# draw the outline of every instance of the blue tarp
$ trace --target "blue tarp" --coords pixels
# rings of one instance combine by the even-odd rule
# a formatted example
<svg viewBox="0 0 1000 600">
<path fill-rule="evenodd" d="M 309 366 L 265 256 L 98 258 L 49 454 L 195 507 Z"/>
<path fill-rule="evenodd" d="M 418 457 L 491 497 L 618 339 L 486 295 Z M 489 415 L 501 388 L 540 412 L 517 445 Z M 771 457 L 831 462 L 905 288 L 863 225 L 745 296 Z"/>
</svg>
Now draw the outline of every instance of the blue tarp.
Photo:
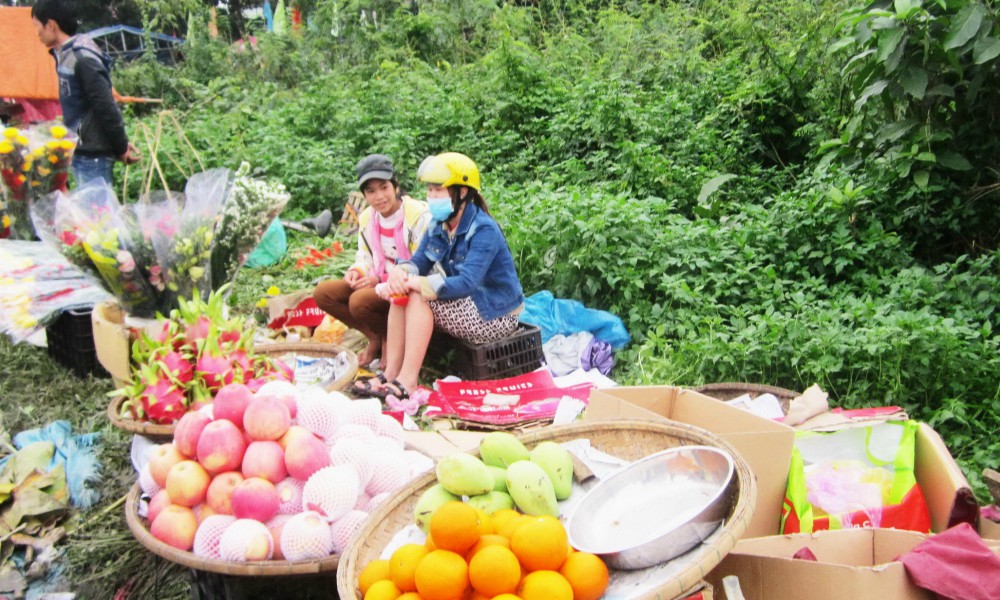
<svg viewBox="0 0 1000 600">
<path fill-rule="evenodd" d="M 521 321 L 541 328 L 543 343 L 556 334 L 570 335 L 582 331 L 590 332 L 599 340 L 606 342 L 616 349 L 620 349 L 630 342 L 630 336 L 621 319 L 608 312 L 585 307 L 582 303 L 574 300 L 556 299 L 550 291 L 541 291 L 525 299 L 525 310 L 519 316 Z"/>
</svg>

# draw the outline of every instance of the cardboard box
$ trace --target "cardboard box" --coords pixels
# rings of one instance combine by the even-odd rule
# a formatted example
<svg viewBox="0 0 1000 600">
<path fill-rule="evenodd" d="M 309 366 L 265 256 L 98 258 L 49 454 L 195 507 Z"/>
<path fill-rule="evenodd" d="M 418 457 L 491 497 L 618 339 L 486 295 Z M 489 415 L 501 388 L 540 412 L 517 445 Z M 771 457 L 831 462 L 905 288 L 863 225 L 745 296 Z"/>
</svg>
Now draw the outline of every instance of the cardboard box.
<svg viewBox="0 0 1000 600">
<path fill-rule="evenodd" d="M 592 391 L 589 405 L 584 414 L 584 421 L 597 421 L 620 418 L 630 418 L 678 421 L 705 429 L 719 436 L 734 446 L 743 456 L 757 477 L 758 493 L 755 512 L 744 537 L 757 537 L 773 535 L 780 531 L 780 515 L 785 493 L 795 432 L 792 428 L 733 407 L 697 392 L 670 386 L 652 386 L 648 387 L 620 387 Z"/>
<path fill-rule="evenodd" d="M 980 537 L 986 540 L 995 541 L 1000 545 L 1000 523 L 998 523 L 986 518 L 981 518 L 980 521 L 979 531 Z"/>
<path fill-rule="evenodd" d="M 910 580 L 902 563 L 893 562 L 898 556 L 909 551 L 928 536 L 920 533 L 889 529 L 848 529 L 740 540 L 735 547 L 706 578 L 717 589 L 722 589 L 722 578 L 731 575 L 738 576 L 745 600 L 777 600 L 807 598 L 815 600 L 935 600 L 936 595 L 916 587 Z M 790 558 L 799 550 L 807 546 L 817 558 L 818 562 Z M 1000 552 L 1000 547 L 990 547 L 995 552 Z"/>
<path fill-rule="evenodd" d="M 967 522 L 975 528 L 979 519 L 979 506 L 966 478 L 945 445 L 939 434 L 926 424 L 921 422 L 916 438 L 914 473 L 924 495 L 931 516 L 932 531 L 941 532 L 962 522 Z"/>
<path fill-rule="evenodd" d="M 95 306 L 91 316 L 96 353 L 99 362 L 111 375 L 116 385 L 120 386 L 131 378 L 130 366 L 132 341 L 138 338 L 140 331 L 144 329 L 151 335 L 155 334 L 157 328 L 156 321 L 151 319 L 136 320 L 138 325 L 132 326 L 126 325 L 126 315 L 114 299 Z"/>
</svg>

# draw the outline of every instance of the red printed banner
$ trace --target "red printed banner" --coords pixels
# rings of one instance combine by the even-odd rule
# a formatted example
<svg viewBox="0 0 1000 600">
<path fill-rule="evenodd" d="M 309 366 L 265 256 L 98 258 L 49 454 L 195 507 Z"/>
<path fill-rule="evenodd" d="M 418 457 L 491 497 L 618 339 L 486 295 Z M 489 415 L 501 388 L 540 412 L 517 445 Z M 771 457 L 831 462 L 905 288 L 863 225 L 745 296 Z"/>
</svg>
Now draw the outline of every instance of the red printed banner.
<svg viewBox="0 0 1000 600">
<path fill-rule="evenodd" d="M 587 402 L 594 384 L 586 383 L 564 388 L 557 387 L 549 371 L 536 371 L 521 376 L 500 380 L 483 381 L 437 382 L 438 390 L 431 395 L 425 415 L 435 417 L 452 417 L 470 422 L 501 426 L 554 418 L 561 399 L 568 397 Z"/>
<path fill-rule="evenodd" d="M 316 305 L 315 300 L 311 297 L 309 297 L 292 308 L 287 309 L 279 316 L 271 321 L 268 325 L 269 328 L 277 330 L 282 328 L 295 326 L 316 327 L 320 325 L 327 314 Z"/>
</svg>

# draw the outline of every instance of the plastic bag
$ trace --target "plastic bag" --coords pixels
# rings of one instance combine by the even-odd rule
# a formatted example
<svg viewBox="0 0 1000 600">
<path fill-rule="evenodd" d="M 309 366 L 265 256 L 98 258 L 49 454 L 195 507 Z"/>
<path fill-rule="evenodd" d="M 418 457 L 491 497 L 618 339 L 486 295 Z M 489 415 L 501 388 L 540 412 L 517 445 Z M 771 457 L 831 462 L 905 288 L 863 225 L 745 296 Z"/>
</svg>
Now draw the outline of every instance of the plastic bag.
<svg viewBox="0 0 1000 600">
<path fill-rule="evenodd" d="M 184 205 L 179 214 L 174 232 L 157 229 L 153 236 L 153 246 L 161 267 L 170 305 L 179 297 L 191 297 L 197 292 L 204 300 L 212 290 L 211 267 L 210 261 L 216 226 L 221 218 L 221 210 L 232 187 L 232 173 L 227 169 L 214 169 L 193 175 L 188 181 L 184 193 Z"/>
<path fill-rule="evenodd" d="M 235 175 L 232 190 L 225 204 L 212 249 L 212 286 L 216 289 L 235 279 L 239 270 L 257 247 L 255 263 L 259 266 L 274 264 L 285 254 L 286 242 L 280 222 L 276 219 L 291 197 L 281 183 L 257 179 L 250 177 L 250 164 L 243 162 Z"/>
<path fill-rule="evenodd" d="M 526 298 L 524 311 L 518 316 L 521 321 L 539 327 L 542 331 L 543 344 L 554 335 L 560 334 L 567 335 L 581 331 L 587 331 L 593 334 L 597 339 L 609 343 L 614 349 L 620 349 L 630 342 L 630 336 L 621 319 L 608 312 L 586 308 L 582 303 L 573 300 L 555 299 L 550 291 L 543 291 Z"/>
<path fill-rule="evenodd" d="M 923 494 L 914 474 L 916 434 L 919 424 L 913 421 L 897 421 L 864 427 L 850 428 L 831 433 L 801 432 L 797 433 L 781 520 L 783 534 L 855 527 L 895 528 L 924 532 L 930 531 L 930 516 Z"/>
<path fill-rule="evenodd" d="M 257 246 L 250 254 L 245 264 L 248 268 L 259 268 L 276 264 L 287 253 L 287 239 L 285 230 L 279 219 L 274 219 Z"/>
</svg>

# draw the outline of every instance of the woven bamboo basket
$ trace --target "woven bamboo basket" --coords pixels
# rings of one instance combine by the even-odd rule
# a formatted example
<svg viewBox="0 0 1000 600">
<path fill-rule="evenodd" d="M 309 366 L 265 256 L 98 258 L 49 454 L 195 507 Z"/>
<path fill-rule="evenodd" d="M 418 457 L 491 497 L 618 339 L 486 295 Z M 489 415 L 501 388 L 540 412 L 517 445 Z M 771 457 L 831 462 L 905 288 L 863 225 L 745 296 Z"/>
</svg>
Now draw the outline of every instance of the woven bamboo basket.
<svg viewBox="0 0 1000 600">
<path fill-rule="evenodd" d="M 333 555 L 320 559 L 297 561 L 264 561 L 240 563 L 198 557 L 194 553 L 177 549 L 155 538 L 150 532 L 144 519 L 138 515 L 141 490 L 137 482 L 133 487 L 127 497 L 125 505 L 126 518 L 128 526 L 136 540 L 149 551 L 167 560 L 193 569 L 227 575 L 276 577 L 281 576 L 313 575 L 325 573 L 331 573 L 337 569 L 339 562 L 339 555 Z"/>
<path fill-rule="evenodd" d="M 631 461 L 671 448 L 692 445 L 710 445 L 726 450 L 733 456 L 738 482 L 738 491 L 719 536 L 712 542 L 691 551 L 684 559 L 690 563 L 673 580 L 636 600 L 663 600 L 681 597 L 689 590 L 700 585 L 703 579 L 734 546 L 746 530 L 756 504 L 757 489 L 755 477 L 746 462 L 730 444 L 705 430 L 681 423 L 666 423 L 637 420 L 612 420 L 594 424 L 578 424 L 548 427 L 519 437 L 529 447 L 542 441 L 564 442 L 587 437 L 594 448 Z M 338 570 L 337 583 L 340 600 L 361 599 L 358 588 L 358 578 L 365 565 L 378 557 L 398 531 L 412 523 L 414 506 L 423 492 L 436 483 L 435 473 L 431 472 L 417 479 L 372 513 L 341 556 L 341 566 Z"/>
<path fill-rule="evenodd" d="M 255 354 L 263 354 L 276 357 L 289 353 L 300 353 L 313 357 L 337 357 L 342 351 L 347 352 L 348 362 L 346 373 L 325 387 L 326 391 L 339 391 L 350 385 L 357 373 L 358 367 L 357 357 L 355 353 L 332 344 L 298 343 L 275 343 L 255 346 L 254 350 Z M 122 406 L 126 398 L 122 396 L 115 396 L 109 404 L 107 411 L 108 416 L 113 425 L 128 432 L 154 438 L 167 438 L 172 437 L 174 430 L 174 424 L 162 425 L 122 416 Z"/>
<path fill-rule="evenodd" d="M 767 393 L 774 395 L 778 400 L 784 413 L 787 414 L 790 401 L 802 394 L 798 392 L 779 387 L 757 384 L 730 382 L 723 382 L 704 385 L 692 388 L 692 390 L 720 400 L 730 400 L 748 393 L 752 399 Z"/>
</svg>

